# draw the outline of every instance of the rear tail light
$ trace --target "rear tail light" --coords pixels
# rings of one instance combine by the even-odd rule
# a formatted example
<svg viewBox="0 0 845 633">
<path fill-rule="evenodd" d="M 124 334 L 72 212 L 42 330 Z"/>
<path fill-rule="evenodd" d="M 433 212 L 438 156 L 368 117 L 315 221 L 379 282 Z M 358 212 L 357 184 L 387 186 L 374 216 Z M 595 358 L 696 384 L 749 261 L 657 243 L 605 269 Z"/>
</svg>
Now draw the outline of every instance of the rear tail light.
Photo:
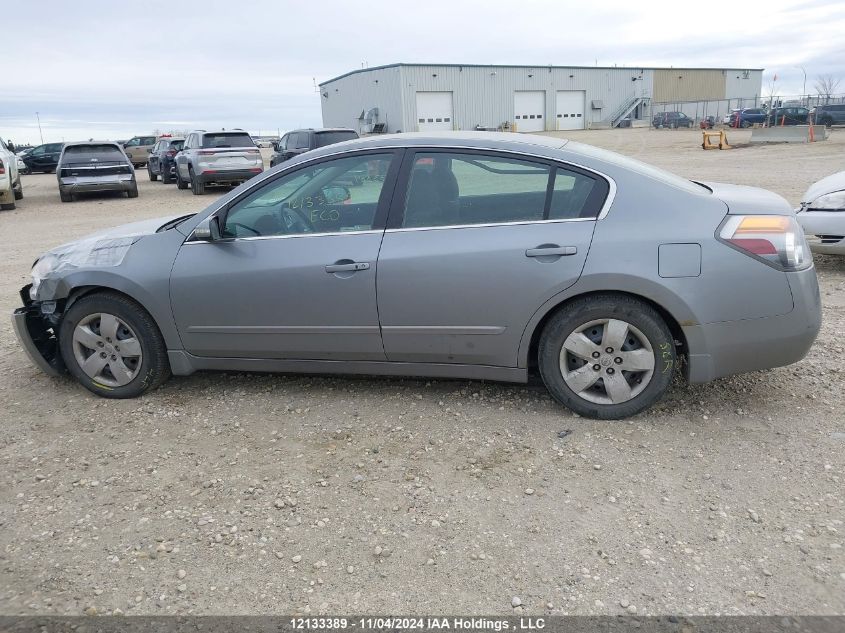
<svg viewBox="0 0 845 633">
<path fill-rule="evenodd" d="M 176 155 L 177 153 L 177 151 L 172 149 L 166 152 L 166 155 L 172 157 Z"/>
<path fill-rule="evenodd" d="M 0 158 L 0 175 L 5 174 L 6 172 L 5 166 L 2 160 Z"/>
<path fill-rule="evenodd" d="M 801 270 L 812 265 L 812 257 L 802 229 L 794 217 L 775 215 L 729 215 L 719 228 L 718 237 L 727 244 L 780 270 L 789 271 Z"/>
</svg>

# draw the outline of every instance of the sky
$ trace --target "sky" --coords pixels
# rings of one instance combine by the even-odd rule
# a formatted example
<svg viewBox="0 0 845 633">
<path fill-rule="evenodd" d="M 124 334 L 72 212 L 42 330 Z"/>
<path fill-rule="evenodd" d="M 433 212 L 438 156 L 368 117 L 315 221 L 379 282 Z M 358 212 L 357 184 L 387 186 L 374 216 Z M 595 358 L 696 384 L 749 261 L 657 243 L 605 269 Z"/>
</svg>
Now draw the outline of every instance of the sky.
<svg viewBox="0 0 845 633">
<path fill-rule="evenodd" d="M 122 139 L 158 131 L 240 127 L 261 135 L 321 124 L 320 99 L 314 85 L 357 68 L 395 63 L 422 63 L 765 68 L 762 93 L 768 94 L 775 74 L 777 95 L 801 94 L 805 68 L 808 93 L 820 74 L 842 78 L 841 92 L 845 92 L 845 6 L 843 0 L 650 3 L 612 0 L 593 2 L 561 0 L 506 2 L 498 1 L 314 0 L 310 2 L 259 0 L 146 0 L 138 4 L 105 0 L 1 0 L 0 56 L 3 79 L 0 90 L 0 136 L 20 144 L 96 138 Z"/>
</svg>

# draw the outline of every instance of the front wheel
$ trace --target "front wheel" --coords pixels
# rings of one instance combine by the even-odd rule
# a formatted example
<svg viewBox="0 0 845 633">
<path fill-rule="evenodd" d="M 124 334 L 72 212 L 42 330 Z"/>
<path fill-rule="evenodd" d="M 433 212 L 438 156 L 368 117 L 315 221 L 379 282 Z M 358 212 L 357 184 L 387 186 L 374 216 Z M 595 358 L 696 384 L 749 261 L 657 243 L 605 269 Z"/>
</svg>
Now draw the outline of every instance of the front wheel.
<svg viewBox="0 0 845 633">
<path fill-rule="evenodd" d="M 656 310 L 646 303 L 624 295 L 598 295 L 575 300 L 552 317 L 545 327 L 540 340 L 538 357 L 540 373 L 547 387 L 554 398 L 578 414 L 586 417 L 609 420 L 629 417 L 644 410 L 660 400 L 670 385 L 674 372 L 676 357 L 674 340 L 667 326 Z"/>
<path fill-rule="evenodd" d="M 170 376 L 165 344 L 153 319 L 141 306 L 125 296 L 112 293 L 95 293 L 79 299 L 65 314 L 59 329 L 59 343 L 62 357 L 70 373 L 85 387 L 97 395 L 109 398 L 128 398 L 135 397 L 158 386 Z"/>
</svg>

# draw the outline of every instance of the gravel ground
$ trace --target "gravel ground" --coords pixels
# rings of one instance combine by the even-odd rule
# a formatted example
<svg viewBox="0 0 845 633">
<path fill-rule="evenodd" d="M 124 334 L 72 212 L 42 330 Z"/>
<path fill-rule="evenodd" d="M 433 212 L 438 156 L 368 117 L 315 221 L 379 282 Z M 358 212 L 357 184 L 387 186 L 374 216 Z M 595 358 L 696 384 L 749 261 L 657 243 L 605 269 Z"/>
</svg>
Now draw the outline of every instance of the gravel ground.
<svg viewBox="0 0 845 633">
<path fill-rule="evenodd" d="M 206 373 L 173 380 L 140 400 L 110 401 L 96 398 L 68 379 L 50 379 L 32 368 L 16 343 L 7 317 L 0 327 L 0 614 L 220 614 L 290 613 L 581 614 L 845 614 L 845 389 L 845 258 L 816 258 L 824 306 L 823 332 L 807 358 L 795 366 L 729 378 L 694 388 L 678 382 L 659 406 L 626 422 L 582 420 L 555 404 L 536 380 L 527 386 L 474 382 Z M 43 250 L 101 227 L 201 208 L 213 199 L 152 182 L 142 173 L 139 199 L 96 197 L 60 205 L 54 175 L 24 176 L 25 199 L 14 212 L 1 213 L 0 313 L 11 313 L 34 258 Z M 573 138 L 642 158 L 690 177 L 767 186 L 796 203 L 808 183 L 845 167 L 845 132 L 824 143 L 702 152 L 699 132 L 634 129 L 569 134 Z M 734 144 L 748 139 L 748 131 L 729 134 Z"/>
</svg>

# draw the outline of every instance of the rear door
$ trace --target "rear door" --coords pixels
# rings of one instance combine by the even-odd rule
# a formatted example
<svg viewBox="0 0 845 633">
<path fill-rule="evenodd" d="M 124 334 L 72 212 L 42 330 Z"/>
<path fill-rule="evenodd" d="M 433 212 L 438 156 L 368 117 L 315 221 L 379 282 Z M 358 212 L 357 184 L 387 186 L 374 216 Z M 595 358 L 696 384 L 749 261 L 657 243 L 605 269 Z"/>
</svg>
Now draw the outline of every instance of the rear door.
<svg viewBox="0 0 845 633">
<path fill-rule="evenodd" d="M 406 155 L 379 257 L 378 304 L 384 346 L 388 361 L 458 363 L 515 367 L 522 334 L 531 316 L 548 299 L 576 282 L 582 272 L 597 216 L 608 194 L 609 184 L 604 178 L 578 168 L 501 153 L 469 151 L 420 150 Z"/>
</svg>

